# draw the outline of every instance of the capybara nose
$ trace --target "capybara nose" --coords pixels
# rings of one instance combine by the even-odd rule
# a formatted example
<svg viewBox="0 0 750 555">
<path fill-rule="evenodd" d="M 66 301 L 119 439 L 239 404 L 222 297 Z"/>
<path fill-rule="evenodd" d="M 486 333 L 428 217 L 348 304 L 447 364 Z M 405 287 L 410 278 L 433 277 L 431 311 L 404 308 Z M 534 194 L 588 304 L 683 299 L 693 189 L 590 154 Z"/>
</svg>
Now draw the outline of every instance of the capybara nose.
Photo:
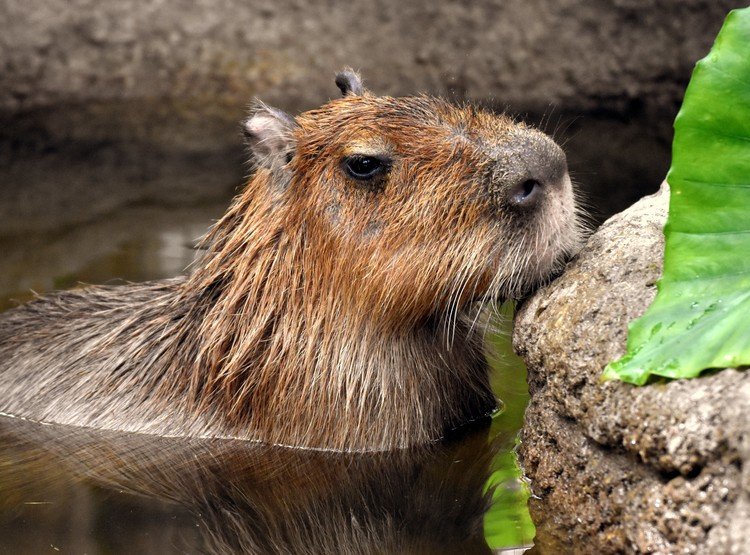
<svg viewBox="0 0 750 555">
<path fill-rule="evenodd" d="M 537 131 L 525 131 L 507 147 L 503 149 L 497 158 L 496 169 L 493 173 L 496 179 L 494 186 L 499 189 L 501 201 L 510 206 L 524 209 L 534 207 L 547 196 L 554 195 L 570 185 L 565 154 L 561 148 L 549 137 Z"/>
</svg>

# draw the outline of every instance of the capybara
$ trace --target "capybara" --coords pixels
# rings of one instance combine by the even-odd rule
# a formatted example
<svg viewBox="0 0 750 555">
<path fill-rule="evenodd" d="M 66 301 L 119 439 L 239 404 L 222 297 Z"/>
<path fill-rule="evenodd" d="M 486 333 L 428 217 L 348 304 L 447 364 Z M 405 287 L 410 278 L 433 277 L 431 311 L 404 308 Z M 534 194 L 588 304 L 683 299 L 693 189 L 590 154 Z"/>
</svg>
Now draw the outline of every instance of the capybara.
<svg viewBox="0 0 750 555">
<path fill-rule="evenodd" d="M 495 407 L 483 345 L 488 322 L 485 306 L 521 295 L 556 273 L 580 242 L 579 220 L 563 151 L 551 138 L 531 127 L 471 105 L 460 106 L 429 96 L 396 98 L 371 94 L 354 71 L 346 70 L 335 79 L 344 96 L 296 117 L 258 102 L 243 127 L 255 169 L 246 187 L 204 238 L 204 251 L 187 277 L 136 284 L 90 287 L 45 296 L 0 315 L 0 412 L 40 421 L 165 435 L 234 437 L 282 445 L 353 451 L 393 449 L 435 440 L 450 430 L 489 414 Z"/>
</svg>

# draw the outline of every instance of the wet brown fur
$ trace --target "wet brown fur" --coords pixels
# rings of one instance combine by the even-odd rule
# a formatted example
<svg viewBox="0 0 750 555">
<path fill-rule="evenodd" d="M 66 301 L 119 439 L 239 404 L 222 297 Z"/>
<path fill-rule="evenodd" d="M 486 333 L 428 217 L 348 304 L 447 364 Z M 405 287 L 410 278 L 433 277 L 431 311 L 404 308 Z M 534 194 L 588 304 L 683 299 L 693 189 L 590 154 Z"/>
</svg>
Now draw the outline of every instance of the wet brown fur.
<svg viewBox="0 0 750 555">
<path fill-rule="evenodd" d="M 517 296 L 555 271 L 578 243 L 579 232 L 570 186 L 545 190 L 543 201 L 533 211 L 517 212 L 505 205 L 510 174 L 529 156 L 557 156 L 554 143 L 539 132 L 471 106 L 457 107 L 431 97 L 392 98 L 350 94 L 297 117 L 288 137 L 290 161 L 283 152 L 261 159 L 249 184 L 205 238 L 206 251 L 188 278 L 114 287 L 94 287 L 39 299 L 0 317 L 0 411 L 38 420 L 160 434 L 240 437 L 278 444 L 342 450 L 390 449 L 435 440 L 447 430 L 487 414 L 495 407 L 482 345 L 487 320 L 478 313 L 489 301 Z M 342 172 L 342 157 L 362 153 L 386 155 L 393 164 L 384 178 L 364 185 Z"/>
</svg>

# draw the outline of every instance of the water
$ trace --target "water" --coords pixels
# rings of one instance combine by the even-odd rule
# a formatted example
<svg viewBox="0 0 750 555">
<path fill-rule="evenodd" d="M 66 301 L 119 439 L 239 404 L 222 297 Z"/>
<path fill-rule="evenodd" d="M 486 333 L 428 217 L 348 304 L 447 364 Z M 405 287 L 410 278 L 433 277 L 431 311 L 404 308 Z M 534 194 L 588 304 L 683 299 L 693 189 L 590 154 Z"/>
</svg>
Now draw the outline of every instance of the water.
<svg viewBox="0 0 750 555">
<path fill-rule="evenodd" d="M 327 553 L 336 546 L 365 553 L 491 553 L 490 549 L 531 544 L 534 532 L 526 507 L 526 495 L 512 451 L 528 397 L 522 363 L 511 353 L 508 330 L 494 339 L 499 355 L 494 362 L 493 384 L 506 409 L 491 421 L 462 432 L 453 440 L 428 447 L 390 454 L 339 456 L 267 447 L 235 441 L 170 439 L 42 425 L 0 416 L 0 553 L 178 553 L 191 552 L 232 553 L 240 549 L 266 554 L 270 549 L 298 553 Z M 5 309 L 47 291 L 90 283 L 158 279 L 179 274 L 193 260 L 195 241 L 226 208 L 228 197 L 194 206 L 167 208 L 144 204 L 127 207 L 84 224 L 0 238 L 4 262 L 0 274 L 0 307 Z"/>
<path fill-rule="evenodd" d="M 10 553 L 39 553 L 54 550 L 81 553 L 240 553 L 491 553 L 481 531 L 487 496 L 485 484 L 495 450 L 484 425 L 465 432 L 458 441 L 384 454 L 344 455 L 278 448 L 238 441 L 172 439 L 59 426 L 46 426 L 5 418 L 0 420 L 0 483 L 3 493 L 0 547 Z"/>
<path fill-rule="evenodd" d="M 124 208 L 85 224 L 0 238 L 0 251 L 4 257 L 0 274 L 0 308 L 8 308 L 33 297 L 33 291 L 40 293 L 74 286 L 80 282 L 94 284 L 166 278 L 180 274 L 193 261 L 195 241 L 227 207 L 228 199 L 221 199 L 196 206 L 169 208 L 146 205 Z"/>
</svg>

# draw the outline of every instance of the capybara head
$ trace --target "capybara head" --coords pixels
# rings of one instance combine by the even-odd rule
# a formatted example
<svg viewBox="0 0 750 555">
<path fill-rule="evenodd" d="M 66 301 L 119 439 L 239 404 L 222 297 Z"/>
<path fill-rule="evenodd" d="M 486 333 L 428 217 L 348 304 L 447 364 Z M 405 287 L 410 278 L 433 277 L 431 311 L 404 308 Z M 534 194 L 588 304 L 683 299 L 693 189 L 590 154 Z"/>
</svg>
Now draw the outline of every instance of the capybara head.
<svg viewBox="0 0 750 555">
<path fill-rule="evenodd" d="M 542 132 L 510 119 L 469 105 L 457 107 L 441 99 L 424 96 L 397 98 L 376 96 L 364 89 L 358 75 L 347 70 L 336 77 L 344 96 L 295 118 L 261 104 L 245 123 L 245 133 L 258 169 L 271 172 L 268 191 L 284 214 L 288 232 L 304 234 L 314 268 L 306 268 L 323 287 L 334 291 L 341 313 L 365 313 L 389 328 L 459 314 L 473 302 L 517 297 L 555 272 L 579 243 L 579 230 L 565 155 L 559 146 Z"/>
</svg>

